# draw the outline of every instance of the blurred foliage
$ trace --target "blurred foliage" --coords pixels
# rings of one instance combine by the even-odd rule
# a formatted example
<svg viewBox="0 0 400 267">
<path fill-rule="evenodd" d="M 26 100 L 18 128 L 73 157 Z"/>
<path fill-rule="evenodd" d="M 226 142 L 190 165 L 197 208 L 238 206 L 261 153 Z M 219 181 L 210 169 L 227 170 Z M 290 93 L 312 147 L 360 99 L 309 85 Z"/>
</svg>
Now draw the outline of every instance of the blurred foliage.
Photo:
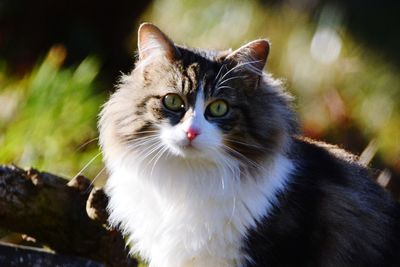
<svg viewBox="0 0 400 267">
<path fill-rule="evenodd" d="M 343 145 L 359 155 L 370 140 L 375 140 L 379 150 L 379 155 L 386 164 L 400 168 L 400 77 L 396 68 L 390 64 L 378 53 L 373 53 L 361 43 L 355 41 L 344 26 L 345 16 L 340 7 L 330 4 L 325 6 L 311 17 L 304 8 L 287 4 L 269 6 L 258 1 L 222 0 L 189 1 L 179 0 L 155 0 L 143 17 L 143 21 L 151 21 L 158 25 L 178 43 L 196 47 L 224 49 L 231 47 L 236 49 L 247 41 L 267 37 L 272 43 L 270 55 L 266 69 L 277 77 L 284 77 L 287 87 L 297 98 L 296 104 L 306 135 Z"/>
<path fill-rule="evenodd" d="M 0 71 L 0 105 L 2 110 L 0 114 L 0 163 L 13 163 L 27 167 L 33 166 L 37 168 L 71 177 L 78 173 L 84 164 L 96 156 L 99 152 L 96 140 L 88 144 L 84 144 L 97 137 L 96 120 L 100 105 L 104 100 L 103 95 L 95 94 L 95 79 L 99 69 L 99 62 L 94 58 L 86 58 L 79 66 L 66 69 L 60 68 L 66 55 L 65 49 L 61 46 L 56 46 L 51 49 L 47 56 L 32 72 L 21 79 L 9 77 L 4 63 Z M 100 168 L 101 160 L 99 156 L 87 173 L 91 178 L 96 175 Z"/>
</svg>

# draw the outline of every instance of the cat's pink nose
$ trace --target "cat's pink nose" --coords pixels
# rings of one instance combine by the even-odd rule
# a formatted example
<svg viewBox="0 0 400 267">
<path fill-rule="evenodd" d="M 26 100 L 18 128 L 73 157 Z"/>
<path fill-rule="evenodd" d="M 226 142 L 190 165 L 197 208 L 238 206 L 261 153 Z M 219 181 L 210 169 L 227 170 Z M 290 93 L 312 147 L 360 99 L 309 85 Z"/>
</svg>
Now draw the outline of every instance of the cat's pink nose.
<svg viewBox="0 0 400 267">
<path fill-rule="evenodd" d="M 187 132 L 187 137 L 189 141 L 191 141 L 195 139 L 200 133 L 200 131 L 198 129 L 194 128 L 189 128 Z"/>
</svg>

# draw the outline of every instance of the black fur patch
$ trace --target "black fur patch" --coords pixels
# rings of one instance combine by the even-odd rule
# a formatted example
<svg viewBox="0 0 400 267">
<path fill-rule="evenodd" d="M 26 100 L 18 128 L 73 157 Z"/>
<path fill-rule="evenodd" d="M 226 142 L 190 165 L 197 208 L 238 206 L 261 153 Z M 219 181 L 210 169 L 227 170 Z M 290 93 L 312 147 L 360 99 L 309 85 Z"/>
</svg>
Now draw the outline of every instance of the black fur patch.
<svg viewBox="0 0 400 267">
<path fill-rule="evenodd" d="M 325 148 L 305 140 L 295 139 L 289 156 L 297 163 L 297 171 L 292 175 L 287 192 L 280 193 L 278 206 L 273 209 L 271 215 L 259 222 L 258 227 L 249 232 L 243 250 L 253 261 L 248 261 L 246 266 L 354 266 L 400 266 L 400 208 L 380 186 L 371 180 L 367 169 L 350 160 L 346 157 L 339 157 Z"/>
</svg>

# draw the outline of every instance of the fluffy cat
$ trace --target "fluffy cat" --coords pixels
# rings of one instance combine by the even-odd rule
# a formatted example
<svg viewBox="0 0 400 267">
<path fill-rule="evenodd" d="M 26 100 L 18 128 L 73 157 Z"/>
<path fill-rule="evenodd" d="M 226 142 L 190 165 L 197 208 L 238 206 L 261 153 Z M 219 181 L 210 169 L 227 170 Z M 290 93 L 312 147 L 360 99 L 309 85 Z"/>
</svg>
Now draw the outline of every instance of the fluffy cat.
<svg viewBox="0 0 400 267">
<path fill-rule="evenodd" d="M 116 91 L 104 106 L 99 121 L 100 141 L 109 175 L 105 190 L 110 197 L 109 208 L 111 224 L 119 227 L 126 234 L 133 253 L 138 253 L 153 267 L 220 266 L 400 266 L 399 234 L 400 212 L 399 207 L 386 192 L 370 179 L 368 169 L 357 163 L 356 157 L 336 147 L 299 137 L 296 116 L 291 107 L 291 98 L 283 89 L 280 83 L 263 72 L 269 51 L 269 43 L 265 40 L 253 41 L 234 51 L 220 51 L 193 49 L 176 45 L 154 25 L 146 23 L 140 26 L 138 40 L 139 60 L 131 74 L 123 76 Z"/>
</svg>

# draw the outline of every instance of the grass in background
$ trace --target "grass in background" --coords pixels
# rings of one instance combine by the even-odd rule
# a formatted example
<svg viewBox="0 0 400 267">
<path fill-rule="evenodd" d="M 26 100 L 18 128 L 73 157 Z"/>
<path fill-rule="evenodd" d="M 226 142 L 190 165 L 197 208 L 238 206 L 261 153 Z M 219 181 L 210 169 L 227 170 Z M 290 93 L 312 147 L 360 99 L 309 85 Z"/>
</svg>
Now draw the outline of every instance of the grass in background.
<svg viewBox="0 0 400 267">
<path fill-rule="evenodd" d="M 5 164 L 13 163 L 25 167 L 33 167 L 69 177 L 76 175 L 84 165 L 98 154 L 97 140 L 85 145 L 85 143 L 97 138 L 96 120 L 100 105 L 104 100 L 104 96 L 95 92 L 96 76 L 99 70 L 99 62 L 94 58 L 88 58 L 76 67 L 66 68 L 61 68 L 66 52 L 62 46 L 56 46 L 51 49 L 46 57 L 32 72 L 21 79 L 17 79 L 7 76 L 7 72 L 4 66 L 0 69 L 0 106 L 2 110 L 0 114 L 0 163 Z M 84 173 L 93 179 L 101 168 L 101 157 L 99 156 Z"/>
</svg>

